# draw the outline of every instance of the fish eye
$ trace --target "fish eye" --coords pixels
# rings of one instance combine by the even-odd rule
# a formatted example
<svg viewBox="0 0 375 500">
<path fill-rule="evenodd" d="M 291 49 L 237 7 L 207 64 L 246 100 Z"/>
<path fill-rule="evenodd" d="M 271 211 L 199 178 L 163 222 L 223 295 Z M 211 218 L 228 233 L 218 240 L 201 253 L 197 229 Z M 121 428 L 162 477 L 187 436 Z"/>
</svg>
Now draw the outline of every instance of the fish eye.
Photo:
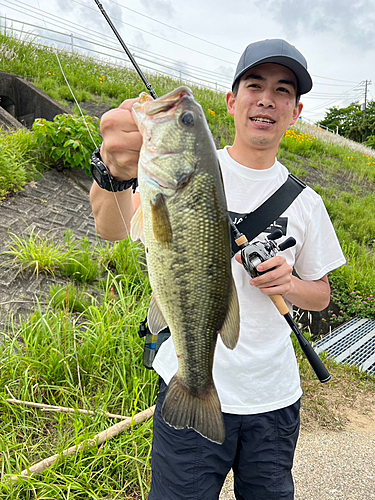
<svg viewBox="0 0 375 500">
<path fill-rule="evenodd" d="M 191 127 L 194 125 L 194 121 L 195 117 L 193 112 L 190 111 L 186 111 L 181 115 L 180 120 L 181 124 L 187 127 Z"/>
</svg>

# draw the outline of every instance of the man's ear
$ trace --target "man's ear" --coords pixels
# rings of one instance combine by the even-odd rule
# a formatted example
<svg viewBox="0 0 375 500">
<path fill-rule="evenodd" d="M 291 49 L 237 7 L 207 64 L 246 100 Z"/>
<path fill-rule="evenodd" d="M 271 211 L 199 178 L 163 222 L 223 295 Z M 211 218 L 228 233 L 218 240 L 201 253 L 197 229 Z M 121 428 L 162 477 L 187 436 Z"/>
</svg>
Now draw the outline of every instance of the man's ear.
<svg viewBox="0 0 375 500">
<path fill-rule="evenodd" d="M 292 119 L 290 123 L 290 126 L 294 125 L 298 119 L 301 114 L 303 108 L 303 104 L 302 103 L 298 103 L 298 104 L 294 109 Z"/>
<path fill-rule="evenodd" d="M 228 92 L 226 97 L 226 101 L 228 113 L 232 116 L 234 115 L 234 111 L 236 98 L 235 97 L 233 93 L 234 92 Z"/>
</svg>

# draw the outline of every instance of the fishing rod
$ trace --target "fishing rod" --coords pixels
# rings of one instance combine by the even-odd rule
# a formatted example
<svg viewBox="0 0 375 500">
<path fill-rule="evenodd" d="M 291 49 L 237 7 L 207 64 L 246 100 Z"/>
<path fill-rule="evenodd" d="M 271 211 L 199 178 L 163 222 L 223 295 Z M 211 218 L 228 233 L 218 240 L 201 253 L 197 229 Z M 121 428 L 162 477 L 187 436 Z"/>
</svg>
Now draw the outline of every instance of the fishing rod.
<svg viewBox="0 0 375 500">
<path fill-rule="evenodd" d="M 258 265 L 276 254 L 276 250 L 284 250 L 296 244 L 294 238 L 289 238 L 278 246 L 273 240 L 283 235 L 281 232 L 276 236 L 275 232 L 269 236 L 266 243 L 256 242 L 250 245 L 245 235 L 241 233 L 233 222 L 229 216 L 231 228 L 236 238 L 236 243 L 241 249 L 241 256 L 242 262 L 247 272 L 253 277 L 261 275 L 256 269 Z M 317 354 L 298 328 L 291 315 L 288 308 L 281 295 L 271 295 L 270 298 L 293 331 L 306 357 L 321 383 L 329 382 L 331 376 Z M 157 95 L 152 86 L 148 81 L 133 57 L 99 0 L 94 0 L 103 15 L 122 46 L 153 99 L 157 99 Z"/>
<path fill-rule="evenodd" d="M 119 33 L 101 4 L 98 0 L 94 0 L 101 12 L 111 28 L 121 45 L 125 51 L 129 58 L 139 75 L 153 99 L 157 99 L 157 95 L 154 90 L 152 86 L 148 81 L 135 60 Z"/>
<path fill-rule="evenodd" d="M 250 244 L 244 234 L 240 232 L 234 223 L 230 221 L 232 230 L 235 236 L 236 243 L 241 250 L 241 259 L 245 269 L 250 276 L 254 278 L 263 274 L 257 270 L 258 265 L 276 255 L 277 251 L 282 251 L 295 245 L 296 241 L 293 237 L 289 237 L 279 245 L 274 241 L 282 236 L 281 230 L 276 230 L 268 236 L 265 242 L 259 241 L 255 241 Z M 331 376 L 318 355 L 308 341 L 301 332 L 290 314 L 289 309 L 281 295 L 270 295 L 270 298 L 279 312 L 284 318 L 294 333 L 304 354 L 321 383 L 327 383 L 331 378 Z"/>
</svg>

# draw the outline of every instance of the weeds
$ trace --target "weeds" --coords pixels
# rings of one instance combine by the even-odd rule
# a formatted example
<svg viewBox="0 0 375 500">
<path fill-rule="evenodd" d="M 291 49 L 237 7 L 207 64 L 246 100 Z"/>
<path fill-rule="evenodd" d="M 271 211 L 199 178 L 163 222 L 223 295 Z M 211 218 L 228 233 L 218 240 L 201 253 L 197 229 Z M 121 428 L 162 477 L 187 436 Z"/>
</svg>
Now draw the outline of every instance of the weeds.
<svg viewBox="0 0 375 500">
<path fill-rule="evenodd" d="M 64 240 L 67 248 L 66 257 L 59 267 L 63 276 L 71 276 L 74 280 L 82 282 L 91 282 L 96 280 L 104 270 L 100 268 L 98 258 L 94 256 L 88 238 L 84 237 L 78 244 L 74 239 L 71 231 L 66 231 Z"/>
<path fill-rule="evenodd" d="M 35 139 L 41 158 L 48 163 L 62 167 L 79 168 L 84 168 L 89 176 L 90 174 L 90 157 L 94 145 L 101 143 L 98 130 L 98 124 L 93 117 L 85 116 L 78 116 L 66 114 L 56 116 L 53 122 L 40 118 L 36 120 L 33 125 L 33 130 Z"/>
<path fill-rule="evenodd" d="M 113 439 L 98 449 L 88 450 L 58 463 L 31 481 L 26 479 L 10 486 L 8 477 L 44 457 L 52 455 L 114 424 L 101 414 L 105 411 L 129 416 L 154 404 L 157 386 L 155 373 L 144 370 L 142 363 L 142 345 L 137 333 L 138 325 L 145 312 L 147 300 L 135 303 L 131 294 L 125 291 L 128 285 L 126 281 L 120 285 L 109 276 L 101 302 L 90 299 L 79 315 L 72 307 L 60 307 L 64 300 L 55 298 L 62 293 L 62 289 L 54 289 L 51 293 L 53 299 L 45 312 L 39 307 L 20 327 L 17 340 L 10 337 L 0 346 L 0 415 L 3 430 L 0 441 L 2 492 L 10 500 L 22 494 L 30 495 L 32 491 L 40 498 L 50 494 L 53 499 L 65 499 L 68 492 L 76 499 L 99 498 L 116 498 L 116 492 L 123 498 L 139 498 L 146 498 L 149 484 L 152 422 L 146 422 Z M 6 401 L 8 391 L 18 399 L 77 408 L 93 409 L 99 413 L 94 418 L 76 414 L 47 414 L 35 409 L 11 406 Z"/>
<path fill-rule="evenodd" d="M 60 267 L 67 255 L 63 245 L 51 240 L 48 235 L 44 237 L 32 230 L 28 239 L 22 238 L 16 235 L 9 235 L 12 243 L 9 249 L 4 253 L 9 256 L 13 257 L 13 265 L 18 266 L 21 273 L 26 270 L 30 271 L 37 276 L 42 272 L 53 275 L 58 267 Z"/>
<path fill-rule="evenodd" d="M 12 261 L 6 261 L 6 265 L 10 263 L 21 272 L 29 271 L 36 275 L 42 272 L 53 276 L 57 274 L 72 278 L 75 282 L 90 283 L 98 279 L 108 270 L 112 270 L 122 277 L 127 277 L 131 282 L 131 287 L 136 295 L 142 286 L 142 293 L 150 293 L 150 287 L 146 269 L 144 250 L 143 246 L 137 243 L 131 242 L 130 237 L 111 245 L 107 243 L 104 247 L 100 242 L 93 246 L 87 237 L 83 237 L 80 241 L 76 240 L 70 230 L 65 231 L 63 241 L 59 242 L 48 234 L 43 235 L 39 232 L 32 230 L 29 236 L 22 237 L 15 235 L 10 235 L 11 243 L 10 247 L 4 254 L 12 257 Z"/>
<path fill-rule="evenodd" d="M 22 130 L 10 134 L 3 134 L 0 130 L 0 201 L 4 199 L 6 195 L 16 192 L 22 189 L 26 183 L 38 178 L 42 169 L 35 153 L 36 144 L 33 136 L 30 132 Z"/>
</svg>

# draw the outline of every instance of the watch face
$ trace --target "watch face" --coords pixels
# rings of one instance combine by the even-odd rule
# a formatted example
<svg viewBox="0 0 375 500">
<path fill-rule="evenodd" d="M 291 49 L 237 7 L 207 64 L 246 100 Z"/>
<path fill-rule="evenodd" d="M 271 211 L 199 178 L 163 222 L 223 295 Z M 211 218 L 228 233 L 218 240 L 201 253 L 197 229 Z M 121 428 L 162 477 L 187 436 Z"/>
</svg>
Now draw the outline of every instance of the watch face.
<svg viewBox="0 0 375 500">
<path fill-rule="evenodd" d="M 98 149 L 91 155 L 91 171 L 92 177 L 101 188 L 110 191 L 114 192 L 126 190 L 132 186 L 134 191 L 138 183 L 137 184 L 137 179 L 131 179 L 127 181 L 120 182 L 113 179 L 107 169 L 105 165 L 101 159 L 99 149 Z"/>
<path fill-rule="evenodd" d="M 102 182 L 102 178 L 100 173 L 98 170 L 96 163 L 93 163 L 92 166 L 91 171 L 93 179 L 101 186 Z"/>
<path fill-rule="evenodd" d="M 104 164 L 98 158 L 94 156 L 91 162 L 91 173 L 93 178 L 101 188 L 107 190 L 112 191 L 111 184 L 108 172 L 106 169 Z"/>
</svg>

